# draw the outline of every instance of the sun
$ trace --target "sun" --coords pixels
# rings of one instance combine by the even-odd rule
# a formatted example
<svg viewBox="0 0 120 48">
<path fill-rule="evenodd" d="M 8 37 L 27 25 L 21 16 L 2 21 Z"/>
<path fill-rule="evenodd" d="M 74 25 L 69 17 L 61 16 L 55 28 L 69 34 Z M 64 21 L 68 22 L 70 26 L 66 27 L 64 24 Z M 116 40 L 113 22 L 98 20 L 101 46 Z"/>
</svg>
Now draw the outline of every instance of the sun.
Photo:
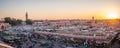
<svg viewBox="0 0 120 48">
<path fill-rule="evenodd" d="M 118 13 L 114 11 L 111 11 L 113 12 L 109 12 L 107 15 L 107 18 L 110 19 L 117 19 L 118 17 Z"/>
</svg>

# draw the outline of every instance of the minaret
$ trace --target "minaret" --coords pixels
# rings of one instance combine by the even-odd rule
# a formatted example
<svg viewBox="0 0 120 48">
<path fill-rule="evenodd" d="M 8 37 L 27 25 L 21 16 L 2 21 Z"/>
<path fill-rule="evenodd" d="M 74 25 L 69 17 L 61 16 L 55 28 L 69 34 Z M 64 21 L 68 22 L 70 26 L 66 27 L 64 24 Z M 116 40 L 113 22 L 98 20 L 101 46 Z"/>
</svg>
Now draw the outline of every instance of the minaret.
<svg viewBox="0 0 120 48">
<path fill-rule="evenodd" d="M 94 20 L 94 16 L 92 16 L 92 20 Z"/>
<path fill-rule="evenodd" d="M 25 15 L 26 19 L 27 21 L 28 19 L 28 15 L 27 11 Z"/>
<path fill-rule="evenodd" d="M 90 25 L 95 26 L 95 20 L 93 15 L 92 18 L 92 24 Z"/>
</svg>

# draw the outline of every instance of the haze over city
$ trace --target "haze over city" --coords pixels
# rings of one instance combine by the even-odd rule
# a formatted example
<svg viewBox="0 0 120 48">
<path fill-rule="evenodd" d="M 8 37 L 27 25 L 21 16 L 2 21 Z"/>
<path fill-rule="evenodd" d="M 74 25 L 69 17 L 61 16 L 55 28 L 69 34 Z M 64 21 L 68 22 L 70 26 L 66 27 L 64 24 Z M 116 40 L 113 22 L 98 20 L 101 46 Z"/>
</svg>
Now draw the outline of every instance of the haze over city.
<svg viewBox="0 0 120 48">
<path fill-rule="evenodd" d="M 0 48 L 120 48 L 120 0 L 0 0 Z"/>
<path fill-rule="evenodd" d="M 120 18 L 120 0 L 0 0 L 0 18 L 9 17 L 20 19 L 24 20 L 26 18 L 24 17 L 26 12 L 28 12 L 29 18 L 33 20 L 37 20 L 44 19 L 42 20 L 48 19 L 52 20 L 57 19 L 91 19 L 92 15 L 93 16 L 97 19 L 107 19 Z"/>
</svg>

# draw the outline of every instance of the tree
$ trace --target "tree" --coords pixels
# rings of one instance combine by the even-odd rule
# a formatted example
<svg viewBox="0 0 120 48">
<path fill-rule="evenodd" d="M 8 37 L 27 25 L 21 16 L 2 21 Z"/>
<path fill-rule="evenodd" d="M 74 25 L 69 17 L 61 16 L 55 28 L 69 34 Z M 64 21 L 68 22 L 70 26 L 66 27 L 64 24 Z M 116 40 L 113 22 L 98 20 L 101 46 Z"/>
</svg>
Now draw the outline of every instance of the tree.
<svg viewBox="0 0 120 48">
<path fill-rule="evenodd" d="M 12 25 L 12 26 L 21 24 L 22 20 L 18 19 L 17 20 L 13 18 L 7 17 L 4 18 L 6 24 L 7 23 L 8 23 Z"/>
<path fill-rule="evenodd" d="M 12 18 L 14 19 L 11 19 L 11 23 L 10 23 L 12 26 L 16 25 L 16 19 Z"/>
<path fill-rule="evenodd" d="M 16 25 L 17 25 L 21 24 L 22 20 L 18 19 L 16 21 Z"/>
<path fill-rule="evenodd" d="M 28 19 L 26 20 L 26 24 L 32 25 L 31 24 L 34 22 L 32 20 Z"/>
<path fill-rule="evenodd" d="M 6 17 L 4 18 L 5 22 L 6 23 L 11 23 L 11 18 L 10 17 Z"/>
</svg>

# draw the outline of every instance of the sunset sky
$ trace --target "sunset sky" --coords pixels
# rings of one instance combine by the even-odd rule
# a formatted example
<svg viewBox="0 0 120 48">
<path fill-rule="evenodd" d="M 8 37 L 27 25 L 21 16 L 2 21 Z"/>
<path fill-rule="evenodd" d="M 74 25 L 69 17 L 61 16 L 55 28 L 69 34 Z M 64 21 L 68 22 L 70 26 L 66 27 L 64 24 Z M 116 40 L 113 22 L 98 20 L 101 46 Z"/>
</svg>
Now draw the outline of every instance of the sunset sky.
<svg viewBox="0 0 120 48">
<path fill-rule="evenodd" d="M 97 19 L 108 19 L 107 16 L 107 15 L 111 15 L 114 11 L 115 15 L 116 13 L 118 17 L 116 18 L 120 18 L 120 0 L 0 0 L 0 18 L 9 17 L 20 19 L 26 20 L 25 19 L 25 13 L 28 12 L 29 18 L 33 20 L 48 19 L 91 19 L 92 15 L 93 16 Z"/>
</svg>

